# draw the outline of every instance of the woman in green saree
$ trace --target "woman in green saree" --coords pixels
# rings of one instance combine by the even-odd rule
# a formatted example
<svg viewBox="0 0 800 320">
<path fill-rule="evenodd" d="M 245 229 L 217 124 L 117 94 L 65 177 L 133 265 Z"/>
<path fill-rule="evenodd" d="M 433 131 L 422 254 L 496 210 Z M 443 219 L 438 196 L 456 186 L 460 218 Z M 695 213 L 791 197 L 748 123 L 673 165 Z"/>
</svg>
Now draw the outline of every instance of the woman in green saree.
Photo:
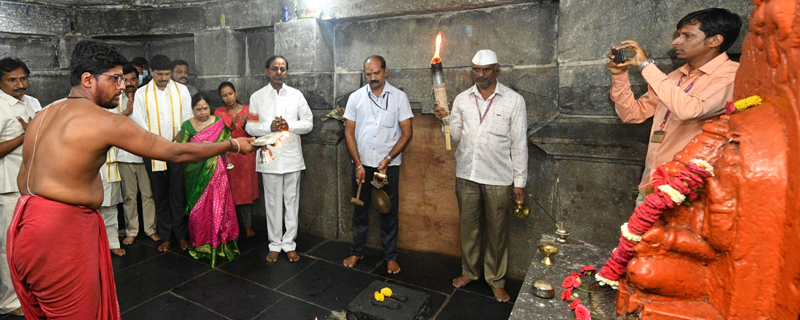
<svg viewBox="0 0 800 320">
<path fill-rule="evenodd" d="M 199 163 L 185 165 L 185 185 L 187 206 L 186 213 L 189 217 L 189 235 L 193 247 L 189 249 L 190 255 L 196 259 L 205 258 L 210 260 L 212 268 L 216 267 L 218 258 L 224 258 L 231 262 L 239 253 L 237 242 L 239 231 L 233 196 L 226 171 L 227 160 L 220 156 L 215 156 Z M 212 117 L 207 97 L 202 93 L 197 93 L 192 98 L 192 109 L 194 117 L 182 124 L 178 142 L 217 142 L 226 141 L 232 139 L 230 131 L 220 117 Z"/>
</svg>

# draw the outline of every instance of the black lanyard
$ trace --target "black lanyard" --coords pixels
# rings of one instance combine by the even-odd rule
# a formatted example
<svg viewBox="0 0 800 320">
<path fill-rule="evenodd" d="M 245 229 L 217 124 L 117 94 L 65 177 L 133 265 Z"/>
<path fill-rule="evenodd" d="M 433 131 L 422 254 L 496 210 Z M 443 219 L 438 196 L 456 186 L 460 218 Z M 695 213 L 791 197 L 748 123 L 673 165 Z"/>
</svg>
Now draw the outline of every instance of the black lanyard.
<svg viewBox="0 0 800 320">
<path fill-rule="evenodd" d="M 367 89 L 366 87 L 367 91 L 368 99 L 376 106 L 381 109 L 385 111 L 388 110 L 388 97 L 389 96 L 385 97 L 385 107 L 382 108 L 376 101 L 371 98 L 370 93 L 371 93 L 368 86 Z M 385 95 L 387 93 L 385 93 L 381 95 Z"/>
</svg>

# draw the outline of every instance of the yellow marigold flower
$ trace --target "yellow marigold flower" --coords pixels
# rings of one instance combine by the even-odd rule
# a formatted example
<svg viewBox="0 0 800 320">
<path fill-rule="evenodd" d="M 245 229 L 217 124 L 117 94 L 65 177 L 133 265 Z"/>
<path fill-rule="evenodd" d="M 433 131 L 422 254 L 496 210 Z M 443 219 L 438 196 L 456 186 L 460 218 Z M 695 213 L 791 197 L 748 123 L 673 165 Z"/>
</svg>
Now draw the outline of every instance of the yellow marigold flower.
<svg viewBox="0 0 800 320">
<path fill-rule="evenodd" d="M 738 111 L 742 111 L 753 106 L 755 106 L 762 103 L 762 98 L 756 95 L 755 95 L 740 100 L 735 102 L 734 104 L 736 108 Z"/>
<path fill-rule="evenodd" d="M 386 297 L 391 297 L 393 293 L 391 289 L 387 287 L 385 287 L 381 289 L 380 292 L 382 294 Z"/>
<path fill-rule="evenodd" d="M 376 292 L 375 290 L 374 295 L 375 300 L 380 301 L 378 302 L 383 302 L 385 298 L 384 295 L 377 291 Z"/>
</svg>

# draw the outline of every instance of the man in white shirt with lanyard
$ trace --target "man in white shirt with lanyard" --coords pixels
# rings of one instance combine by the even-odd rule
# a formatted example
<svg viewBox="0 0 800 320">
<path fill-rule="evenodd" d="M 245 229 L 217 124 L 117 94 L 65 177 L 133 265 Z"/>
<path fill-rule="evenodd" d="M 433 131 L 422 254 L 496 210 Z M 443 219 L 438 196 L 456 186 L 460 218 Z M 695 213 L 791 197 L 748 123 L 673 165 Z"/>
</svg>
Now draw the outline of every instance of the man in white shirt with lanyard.
<svg viewBox="0 0 800 320">
<path fill-rule="evenodd" d="M 191 98 L 188 89 L 183 85 L 171 80 L 172 66 L 170 59 L 163 55 L 156 55 L 149 61 L 150 73 L 153 77 L 152 81 L 137 90 L 134 99 L 134 114 L 131 118 L 146 130 L 161 136 L 171 141 L 176 141 L 182 123 L 192 117 L 191 105 Z M 157 249 L 163 252 L 169 250 L 172 242 L 177 240 L 183 250 L 187 250 L 190 244 L 188 240 L 188 227 L 185 218 L 185 194 L 183 165 L 145 158 L 143 160 L 150 179 L 153 196 L 156 208 L 156 219 L 158 232 L 163 242 Z"/>
<path fill-rule="evenodd" d="M 383 57 L 375 55 L 368 58 L 364 63 L 364 71 L 368 84 L 351 94 L 348 100 L 344 116 L 346 120 L 345 127 L 345 135 L 348 150 L 354 162 L 354 172 L 353 195 L 361 184 L 363 206 L 355 206 L 353 216 L 353 224 L 354 242 L 351 248 L 351 255 L 342 262 L 346 267 L 353 267 L 363 256 L 363 251 L 366 244 L 369 224 L 368 215 L 370 209 L 372 186 L 367 180 L 371 180 L 376 172 L 387 175 L 389 184 L 382 188 L 387 194 L 391 202 L 390 212 L 381 215 L 381 239 L 388 273 L 395 274 L 400 272 L 400 267 L 397 261 L 398 254 L 396 245 L 398 236 L 399 176 L 399 167 L 402 161 L 402 151 L 412 137 L 412 122 L 413 114 L 406 94 L 385 81 L 388 71 Z"/>
<path fill-rule="evenodd" d="M 256 171 L 262 173 L 267 221 L 267 229 L 270 252 L 266 258 L 267 262 L 276 262 L 281 251 L 285 251 L 290 262 L 299 261 L 295 241 L 297 234 L 301 170 L 305 168 L 300 135 L 309 133 L 313 127 L 313 115 L 306 100 L 300 91 L 284 84 L 289 63 L 281 56 L 271 56 L 267 61 L 265 70 L 270 83 L 250 96 L 250 112 L 258 114 L 258 122 L 246 122 L 245 131 L 251 135 L 257 137 L 276 132 L 288 133 L 288 137 L 282 139 L 278 147 L 269 147 L 275 159 L 269 163 L 262 163 L 262 153 L 256 153 Z"/>
<path fill-rule="evenodd" d="M 25 63 L 18 59 L 7 57 L 0 60 L 0 115 L 0 172 L 2 181 L 0 181 L 0 263 L 0 307 L 0 314 L 23 315 L 20 303 L 16 295 L 11 280 L 6 255 L 6 232 L 12 219 L 14 210 L 20 195 L 17 185 L 17 177 L 22 161 L 22 146 L 24 134 L 30 120 L 42 107 L 37 99 L 25 94 L 28 87 L 28 79 L 30 72 Z"/>
<path fill-rule="evenodd" d="M 471 74 L 475 85 L 455 97 L 452 111 L 449 115 L 452 142 L 459 144 L 456 153 L 456 194 L 459 205 L 462 249 L 462 275 L 452 281 L 455 287 L 462 287 L 472 281 L 480 278 L 479 272 L 483 268 L 483 277 L 492 289 L 497 302 L 507 302 L 510 298 L 504 287 L 508 256 L 508 216 L 511 210 L 512 198 L 518 203 L 524 202 L 528 163 L 527 146 L 527 118 L 525 102 L 522 96 L 496 80 L 500 70 L 496 53 L 490 50 L 479 50 L 473 58 Z M 448 115 L 448 111 L 436 104 L 436 116 L 440 119 Z M 485 248 L 481 248 L 482 237 L 486 237 Z M 484 216 L 486 227 L 480 224 Z M 483 267 L 481 267 L 481 256 L 483 256 Z"/>
<path fill-rule="evenodd" d="M 139 232 L 137 194 L 141 191 L 143 224 L 145 233 L 154 241 L 160 241 L 160 237 L 156 230 L 155 207 L 148 173 L 147 173 L 142 157 L 118 148 L 117 155 L 117 161 L 123 196 L 123 204 L 126 224 L 125 237 L 122 244 L 128 245 L 132 244 Z M 125 88 L 120 96 L 118 107 L 125 116 L 132 117 L 134 95 L 138 86 L 139 78 L 138 68 L 130 64 L 123 67 L 123 77 Z M 133 120 L 138 123 L 142 122 Z"/>
</svg>

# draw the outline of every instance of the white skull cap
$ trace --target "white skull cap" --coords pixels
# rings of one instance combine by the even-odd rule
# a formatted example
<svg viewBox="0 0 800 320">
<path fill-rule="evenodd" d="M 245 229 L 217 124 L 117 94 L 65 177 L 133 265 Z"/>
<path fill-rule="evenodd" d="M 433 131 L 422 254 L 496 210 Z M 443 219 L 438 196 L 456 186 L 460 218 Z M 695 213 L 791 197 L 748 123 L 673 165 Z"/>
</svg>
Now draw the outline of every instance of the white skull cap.
<svg viewBox="0 0 800 320">
<path fill-rule="evenodd" d="M 498 64 L 497 54 L 493 51 L 488 49 L 484 49 L 478 51 L 473 58 L 472 61 L 473 64 L 482 66 L 487 65 Z"/>
</svg>

